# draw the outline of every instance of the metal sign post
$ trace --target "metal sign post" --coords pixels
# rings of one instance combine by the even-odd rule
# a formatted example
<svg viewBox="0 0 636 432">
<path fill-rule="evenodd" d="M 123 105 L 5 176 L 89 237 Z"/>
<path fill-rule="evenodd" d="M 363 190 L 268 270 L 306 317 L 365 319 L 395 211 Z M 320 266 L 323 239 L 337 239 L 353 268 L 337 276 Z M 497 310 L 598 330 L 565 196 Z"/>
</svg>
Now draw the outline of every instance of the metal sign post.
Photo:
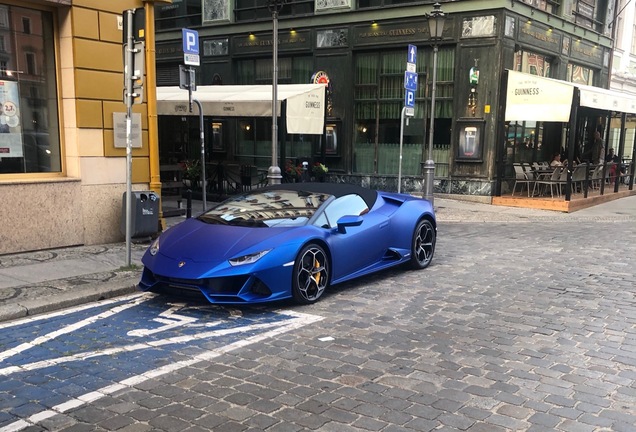
<svg viewBox="0 0 636 432">
<path fill-rule="evenodd" d="M 180 65 L 180 88 L 188 90 L 189 100 L 189 111 L 192 112 L 192 107 L 193 101 L 197 105 L 199 112 L 200 146 L 201 150 L 201 159 L 202 195 L 203 211 L 207 211 L 207 189 L 206 168 L 205 145 L 204 120 L 202 104 L 197 100 L 192 98 L 192 92 L 196 91 L 195 70 L 191 67 Z M 199 45 L 198 31 L 183 28 L 182 31 L 184 59 L 184 64 L 190 66 L 200 66 Z"/>
<path fill-rule="evenodd" d="M 416 70 L 416 59 L 417 47 L 414 45 L 409 45 L 407 52 L 407 62 L 404 81 L 405 95 L 405 100 L 403 109 L 401 110 L 400 129 L 399 165 L 398 168 L 398 193 L 401 193 L 401 177 L 402 169 L 403 147 L 403 136 L 405 119 L 408 126 L 408 117 L 413 117 L 414 115 L 415 96 L 417 89 L 417 84 L 418 76 Z"/>
<path fill-rule="evenodd" d="M 126 10 L 127 31 L 125 49 L 125 100 L 127 109 L 126 120 L 126 218 L 126 265 L 131 266 L 131 218 L 132 196 L 132 182 L 131 177 L 132 159 L 132 142 L 131 138 L 132 124 L 132 108 L 133 102 L 132 98 L 133 88 L 132 72 L 134 59 L 133 46 L 133 26 L 134 10 Z"/>
</svg>

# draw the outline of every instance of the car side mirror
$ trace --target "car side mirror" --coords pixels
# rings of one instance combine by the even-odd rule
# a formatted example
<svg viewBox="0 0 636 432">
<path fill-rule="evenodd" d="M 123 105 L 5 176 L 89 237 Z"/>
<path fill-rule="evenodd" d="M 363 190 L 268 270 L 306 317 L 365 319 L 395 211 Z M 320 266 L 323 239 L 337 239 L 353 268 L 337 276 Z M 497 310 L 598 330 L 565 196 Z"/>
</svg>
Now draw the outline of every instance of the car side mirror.
<svg viewBox="0 0 636 432">
<path fill-rule="evenodd" d="M 361 225 L 364 219 L 360 216 L 347 215 L 340 218 L 337 222 L 338 232 L 343 234 L 346 233 L 346 227 L 357 226 Z"/>
</svg>

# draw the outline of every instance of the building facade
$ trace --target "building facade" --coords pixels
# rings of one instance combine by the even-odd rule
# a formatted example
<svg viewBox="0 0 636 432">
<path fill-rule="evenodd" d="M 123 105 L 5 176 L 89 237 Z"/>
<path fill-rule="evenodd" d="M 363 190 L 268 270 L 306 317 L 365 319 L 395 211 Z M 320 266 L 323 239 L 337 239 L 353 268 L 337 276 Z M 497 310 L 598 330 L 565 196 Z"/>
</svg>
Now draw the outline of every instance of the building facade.
<svg viewBox="0 0 636 432">
<path fill-rule="evenodd" d="M 127 9 L 141 8 L 145 4 L 140 0 L 0 0 L 0 99 L 2 110 L 0 117 L 0 212 L 0 254 L 83 244 L 98 244 L 122 240 L 120 225 L 122 210 L 122 194 L 126 188 L 126 148 L 115 148 L 113 114 L 127 111 L 123 99 L 122 12 Z M 147 109 L 144 103 L 133 108 L 141 117 L 142 135 L 139 139 L 141 145 L 133 150 L 133 182 L 135 189 L 148 189 L 150 182 Z"/>
<path fill-rule="evenodd" d="M 321 161 L 329 167 L 330 181 L 345 181 L 396 190 L 402 140 L 403 191 L 421 192 L 421 164 L 428 156 L 433 48 L 426 17 L 433 9 L 433 1 L 365 0 L 283 1 L 278 17 L 278 83 L 308 83 L 319 77 L 328 83 L 327 131 L 323 137 L 289 136 L 281 141 L 281 166 L 303 160 Z M 608 88 L 612 43 L 611 23 L 616 10 L 614 0 L 557 1 L 521 0 L 489 1 L 440 1 L 446 17 L 442 39 L 436 42 L 438 47 L 432 156 L 435 162 L 435 193 L 464 194 L 486 201 L 493 195 L 497 163 L 495 139 L 500 99 L 501 77 L 505 69 Z M 156 8 L 157 46 L 157 85 L 178 85 L 178 66 L 182 62 L 181 27 L 198 30 L 201 49 L 201 65 L 197 70 L 197 82 L 203 85 L 226 84 L 272 84 L 273 44 L 271 3 L 246 0 L 203 1 L 183 0 Z M 210 162 L 234 161 L 267 169 L 271 153 L 271 120 L 266 118 L 235 119 L 206 117 L 206 127 L 210 150 Z M 164 164 L 197 155 L 198 120 L 192 116 L 159 117 L 159 152 Z M 542 143 L 543 125 L 525 122 L 511 125 L 511 159 L 531 151 L 537 159 L 548 159 L 559 143 Z M 408 45 L 417 46 L 416 69 L 419 83 L 415 92 L 414 115 L 401 129 L 401 110 L 405 103 L 405 75 Z"/>
<path fill-rule="evenodd" d="M 613 52 L 613 58 L 611 72 L 611 89 L 629 94 L 636 95 L 636 4 L 627 0 L 619 0 L 617 7 L 616 15 L 612 24 L 611 29 L 614 33 L 615 37 L 615 48 Z"/>
</svg>

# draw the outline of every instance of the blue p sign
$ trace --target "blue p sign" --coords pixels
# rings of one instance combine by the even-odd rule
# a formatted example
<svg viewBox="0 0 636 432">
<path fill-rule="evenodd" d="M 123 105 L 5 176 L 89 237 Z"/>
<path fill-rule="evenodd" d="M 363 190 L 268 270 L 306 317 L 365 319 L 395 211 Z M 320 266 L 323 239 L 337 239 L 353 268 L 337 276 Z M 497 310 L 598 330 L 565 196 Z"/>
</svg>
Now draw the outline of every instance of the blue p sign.
<svg viewBox="0 0 636 432">
<path fill-rule="evenodd" d="M 183 49 L 184 53 L 189 54 L 199 54 L 199 43 L 198 32 L 194 30 L 182 29 L 183 39 Z"/>
<path fill-rule="evenodd" d="M 199 41 L 198 32 L 194 30 L 182 29 L 183 40 L 184 63 L 187 65 L 200 66 L 199 47 Z"/>
<path fill-rule="evenodd" d="M 408 90 L 406 90 L 405 97 L 405 106 L 408 107 L 414 107 L 415 103 L 415 95 L 414 91 Z"/>
</svg>

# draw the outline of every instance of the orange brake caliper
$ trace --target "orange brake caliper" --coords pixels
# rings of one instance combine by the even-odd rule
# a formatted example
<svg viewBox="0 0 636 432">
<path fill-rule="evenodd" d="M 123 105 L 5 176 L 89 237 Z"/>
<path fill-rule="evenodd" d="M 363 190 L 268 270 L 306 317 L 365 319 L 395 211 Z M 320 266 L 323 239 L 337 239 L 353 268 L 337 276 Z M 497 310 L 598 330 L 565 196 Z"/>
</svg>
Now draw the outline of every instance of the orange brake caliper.
<svg viewBox="0 0 636 432">
<path fill-rule="evenodd" d="M 315 278 L 317 286 L 318 285 L 320 284 L 321 273 L 319 272 L 318 271 Z M 320 266 L 320 264 L 317 259 L 315 259 L 314 266 L 315 269 L 318 269 Z"/>
</svg>

